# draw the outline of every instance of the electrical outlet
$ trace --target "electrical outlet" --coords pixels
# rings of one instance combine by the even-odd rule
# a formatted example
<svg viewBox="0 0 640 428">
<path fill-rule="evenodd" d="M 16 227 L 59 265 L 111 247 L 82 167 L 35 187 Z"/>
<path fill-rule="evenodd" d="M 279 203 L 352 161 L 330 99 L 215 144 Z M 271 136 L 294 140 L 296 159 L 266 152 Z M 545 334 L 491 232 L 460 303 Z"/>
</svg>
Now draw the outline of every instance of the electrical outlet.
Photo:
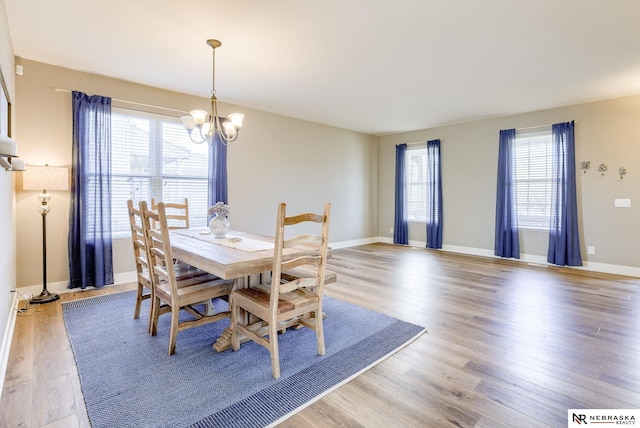
<svg viewBox="0 0 640 428">
<path fill-rule="evenodd" d="M 588 254 L 592 255 L 595 254 L 595 246 L 588 246 L 587 249 Z"/>
<path fill-rule="evenodd" d="M 390 233 L 393 234 L 394 233 L 394 229 L 392 226 L 390 229 Z"/>
</svg>

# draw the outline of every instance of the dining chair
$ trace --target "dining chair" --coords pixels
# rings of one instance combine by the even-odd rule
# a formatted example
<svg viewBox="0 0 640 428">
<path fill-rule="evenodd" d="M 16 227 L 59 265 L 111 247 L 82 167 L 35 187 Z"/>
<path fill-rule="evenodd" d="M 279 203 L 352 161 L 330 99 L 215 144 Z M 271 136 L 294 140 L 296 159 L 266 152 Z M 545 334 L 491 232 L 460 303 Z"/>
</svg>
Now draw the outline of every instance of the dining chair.
<svg viewBox="0 0 640 428">
<path fill-rule="evenodd" d="M 152 289 L 151 280 L 149 274 L 148 256 L 147 252 L 145 236 L 140 210 L 135 207 L 132 200 L 128 200 L 127 202 L 135 262 L 137 279 L 137 286 L 136 301 L 134 311 L 134 319 L 139 319 L 142 301 L 151 298 Z M 148 330 L 151 331 L 151 317 L 149 316 Z"/>
<path fill-rule="evenodd" d="M 231 295 L 231 344 L 234 351 L 240 350 L 240 334 L 270 350 L 272 376 L 277 379 L 281 376 L 278 342 L 278 331 L 284 331 L 288 325 L 304 326 L 315 330 L 318 355 L 325 355 L 322 307 L 322 297 L 327 258 L 330 203 L 326 203 L 322 214 L 307 213 L 290 216 L 286 216 L 286 203 L 280 203 L 278 208 L 271 280 L 251 287 L 234 290 Z M 296 224 L 315 223 L 320 232 L 319 234 L 302 234 L 287 238 Z M 287 260 L 286 255 L 287 249 L 299 245 L 306 245 L 315 250 L 311 254 Z M 297 269 L 309 272 L 308 276 L 288 281 L 281 274 L 303 266 L 312 266 L 314 269 Z"/>
<path fill-rule="evenodd" d="M 189 209 L 188 198 L 184 198 L 184 203 L 172 202 L 164 202 L 168 226 L 168 230 L 187 229 L 190 227 L 189 218 Z M 151 198 L 151 209 L 155 211 L 158 207 L 158 203 L 155 198 Z"/>
<path fill-rule="evenodd" d="M 141 210 L 135 206 L 133 200 L 128 200 L 127 204 L 133 245 L 133 249 L 135 261 L 137 284 L 136 301 L 134 311 L 134 319 L 138 319 L 140 314 L 141 306 L 143 301 L 152 298 L 153 293 L 153 289 L 149 272 L 149 261 L 150 259 L 146 242 L 146 232 L 145 223 L 142 218 Z M 184 263 L 175 263 L 175 271 L 179 282 L 185 280 L 191 280 L 195 278 L 199 278 L 204 281 L 218 278 L 213 275 Z M 211 313 L 215 310 L 210 302 L 207 302 L 207 312 Z M 150 307 L 148 327 L 149 332 L 151 332 L 152 320 Z"/>
<path fill-rule="evenodd" d="M 169 230 L 187 229 L 190 227 L 189 216 L 189 199 L 185 197 L 183 203 L 161 201 L 164 203 L 167 220 L 167 225 Z M 206 308 L 206 314 L 210 315 L 216 312 L 213 303 L 210 301 L 205 302 Z M 151 209 L 157 212 L 158 202 L 155 198 L 151 198 Z M 150 222 L 154 228 L 159 228 L 158 224 L 154 221 Z M 184 265 L 179 260 L 174 260 L 175 265 Z"/>
<path fill-rule="evenodd" d="M 169 336 L 168 354 L 172 356 L 175 352 L 178 332 L 191 328 L 218 321 L 230 316 L 229 311 L 221 312 L 210 315 L 199 310 L 198 306 L 204 302 L 215 298 L 228 297 L 233 287 L 233 281 L 224 280 L 212 275 L 204 279 L 200 277 L 179 280 L 173 258 L 165 204 L 160 201 L 157 205 L 157 211 L 148 209 L 147 201 L 140 201 L 140 208 L 145 230 L 146 243 L 149 254 L 150 276 L 153 289 L 151 316 L 151 333 L 154 337 L 157 333 L 159 315 L 163 313 L 171 313 L 171 324 Z M 180 320 L 179 316 L 181 311 L 187 312 L 191 318 Z M 156 222 L 160 228 L 155 229 L 151 227 L 151 221 Z"/>
</svg>

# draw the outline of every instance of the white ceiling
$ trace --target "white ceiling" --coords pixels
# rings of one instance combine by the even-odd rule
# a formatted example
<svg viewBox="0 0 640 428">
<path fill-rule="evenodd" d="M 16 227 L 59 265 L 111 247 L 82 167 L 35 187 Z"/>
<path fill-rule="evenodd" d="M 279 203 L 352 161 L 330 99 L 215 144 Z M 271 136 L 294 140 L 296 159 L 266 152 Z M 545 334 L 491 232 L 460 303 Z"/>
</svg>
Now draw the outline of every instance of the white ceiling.
<svg viewBox="0 0 640 428">
<path fill-rule="evenodd" d="M 220 101 L 372 134 L 382 135 L 640 93 L 640 0 L 236 0 L 230 1 L 208 0 L 4 0 L 15 54 L 23 58 L 209 98 L 211 87 L 211 50 L 204 41 L 210 38 L 220 39 L 224 45 L 216 51 L 216 90 Z"/>
</svg>

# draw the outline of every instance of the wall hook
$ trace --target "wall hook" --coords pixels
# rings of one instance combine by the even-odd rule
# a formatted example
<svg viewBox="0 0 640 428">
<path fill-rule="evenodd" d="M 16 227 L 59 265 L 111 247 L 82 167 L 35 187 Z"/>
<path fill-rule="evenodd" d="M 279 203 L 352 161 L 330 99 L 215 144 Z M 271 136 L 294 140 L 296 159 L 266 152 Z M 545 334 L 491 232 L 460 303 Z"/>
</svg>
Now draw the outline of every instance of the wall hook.
<svg viewBox="0 0 640 428">
<path fill-rule="evenodd" d="M 590 167 L 590 161 L 582 161 L 580 165 L 580 167 L 583 171 L 583 174 L 586 174 L 587 171 Z"/>
<path fill-rule="evenodd" d="M 620 179 L 622 180 L 624 175 L 628 174 L 627 173 L 627 172 L 626 168 L 622 167 L 620 167 L 619 170 Z"/>
<path fill-rule="evenodd" d="M 599 165 L 598 169 L 599 173 L 600 171 L 603 177 L 604 175 L 604 173 L 608 170 L 608 166 L 605 164 L 603 163 Z"/>
</svg>

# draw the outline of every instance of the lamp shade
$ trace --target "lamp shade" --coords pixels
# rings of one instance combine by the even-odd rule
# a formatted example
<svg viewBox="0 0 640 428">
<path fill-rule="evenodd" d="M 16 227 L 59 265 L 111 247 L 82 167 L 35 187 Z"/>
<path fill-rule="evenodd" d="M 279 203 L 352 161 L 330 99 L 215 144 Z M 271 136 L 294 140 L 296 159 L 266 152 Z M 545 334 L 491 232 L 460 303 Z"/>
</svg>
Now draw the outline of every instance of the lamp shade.
<svg viewBox="0 0 640 428">
<path fill-rule="evenodd" d="M 29 165 L 23 175 L 23 190 L 69 190 L 69 183 L 68 168 L 63 167 L 37 166 Z"/>
<path fill-rule="evenodd" d="M 231 113 L 230 115 L 229 113 L 229 118 L 233 125 L 236 129 L 240 129 L 242 127 L 244 116 L 244 114 L 240 113 Z"/>
<path fill-rule="evenodd" d="M 17 152 L 17 142 L 7 136 L 0 134 L 0 156 L 4 156 L 11 157 L 16 156 Z"/>
<path fill-rule="evenodd" d="M 11 171 L 25 171 L 25 165 L 24 161 L 16 157 L 12 158 L 11 159 Z"/>
<path fill-rule="evenodd" d="M 203 110 L 192 110 L 190 113 L 196 126 L 198 125 L 202 125 L 207 121 L 207 117 L 209 113 Z"/>
</svg>

